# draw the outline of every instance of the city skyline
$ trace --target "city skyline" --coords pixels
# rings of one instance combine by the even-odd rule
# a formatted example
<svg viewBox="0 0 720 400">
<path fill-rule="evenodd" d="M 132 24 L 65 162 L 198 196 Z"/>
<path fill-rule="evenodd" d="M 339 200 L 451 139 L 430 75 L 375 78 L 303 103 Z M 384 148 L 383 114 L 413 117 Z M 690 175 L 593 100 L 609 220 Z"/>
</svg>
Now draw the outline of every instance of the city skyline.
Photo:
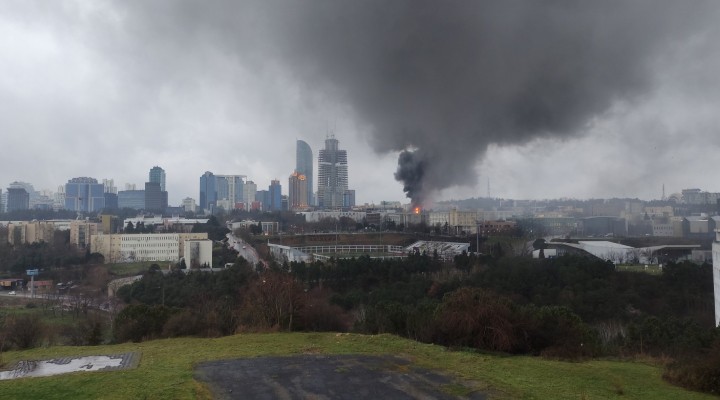
<svg viewBox="0 0 720 400">
<path fill-rule="evenodd" d="M 148 168 L 160 164 L 168 173 L 166 185 L 171 204 L 179 204 L 185 196 L 197 197 L 197 177 L 205 170 L 246 175 L 264 189 L 272 179 L 285 179 L 294 169 L 297 137 L 318 150 L 327 134 L 336 134 L 353 156 L 349 177 L 360 204 L 390 199 L 406 202 L 402 184 L 394 179 L 400 151 L 414 151 L 427 167 L 428 201 L 485 196 L 490 182 L 492 196 L 508 198 L 615 197 L 660 198 L 663 183 L 671 192 L 694 186 L 719 191 L 719 173 L 706 166 L 718 150 L 720 83 L 714 78 L 720 64 L 720 6 L 710 1 L 681 5 L 670 1 L 625 3 L 618 5 L 575 3 L 521 3 L 516 10 L 500 1 L 449 5 L 436 12 L 421 12 L 432 5 L 403 3 L 381 14 L 384 4 L 372 1 L 349 5 L 335 4 L 318 13 L 319 2 L 281 7 L 251 2 L 239 4 L 209 4 L 200 11 L 183 4 L 164 5 L 158 10 L 147 4 L 69 1 L 38 8 L 30 2 L 0 4 L 0 56 L 8 79 L 0 81 L 4 154 L 0 162 L 0 182 L 26 181 L 41 189 L 54 189 L 73 177 L 90 176 L 143 187 Z M 258 32 L 248 31 L 253 24 L 224 24 L 222 15 L 266 21 Z M 157 28 L 157 11 L 163 13 L 163 29 Z M 487 16 L 506 15 L 505 24 Z M 339 26 L 332 21 L 355 21 Z M 194 29 L 186 29 L 189 15 Z"/>
</svg>

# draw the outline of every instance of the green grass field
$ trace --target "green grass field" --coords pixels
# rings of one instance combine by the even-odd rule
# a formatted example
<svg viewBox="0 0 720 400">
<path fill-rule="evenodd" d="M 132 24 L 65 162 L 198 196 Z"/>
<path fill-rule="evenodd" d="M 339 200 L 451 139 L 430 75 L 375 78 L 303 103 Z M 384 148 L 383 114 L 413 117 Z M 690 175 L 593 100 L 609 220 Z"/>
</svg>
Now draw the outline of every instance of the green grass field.
<svg viewBox="0 0 720 400">
<path fill-rule="evenodd" d="M 638 362 L 594 361 L 578 363 L 551 361 L 533 357 L 487 355 L 470 352 L 449 351 L 440 346 L 419 343 L 389 335 L 368 336 L 364 335 L 325 333 L 275 333 L 271 334 L 245 334 L 215 339 L 199 339 L 187 338 L 159 340 L 136 344 L 131 343 L 96 347 L 50 347 L 2 354 L 2 362 L 9 365 L 18 360 L 43 359 L 71 356 L 113 354 L 134 351 L 142 353 L 138 369 L 109 372 L 78 373 L 41 378 L 29 378 L 0 382 L 0 392 L 3 399 L 205 399 L 210 398 L 209 390 L 193 379 L 193 366 L 201 361 L 243 357 L 254 357 L 270 355 L 315 354 L 391 354 L 406 357 L 418 366 L 442 371 L 476 383 L 475 387 L 492 392 L 492 398 L 553 399 L 709 399 L 714 397 L 684 390 L 661 380 L 661 368 Z"/>
<path fill-rule="evenodd" d="M 117 276 L 131 276 L 141 274 L 147 271 L 149 267 L 153 264 L 157 264 L 164 268 L 167 266 L 167 262 L 134 262 L 132 263 L 117 263 L 107 264 L 107 267 L 110 273 Z"/>
</svg>

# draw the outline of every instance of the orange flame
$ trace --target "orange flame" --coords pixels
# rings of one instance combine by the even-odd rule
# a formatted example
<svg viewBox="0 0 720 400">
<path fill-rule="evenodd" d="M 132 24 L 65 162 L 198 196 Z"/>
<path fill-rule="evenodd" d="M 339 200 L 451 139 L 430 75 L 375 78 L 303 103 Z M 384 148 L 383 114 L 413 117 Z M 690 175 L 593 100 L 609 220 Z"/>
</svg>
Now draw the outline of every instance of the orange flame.
<svg viewBox="0 0 720 400">
<path fill-rule="evenodd" d="M 414 209 L 414 213 L 417 214 L 419 214 L 421 210 L 420 207 L 415 207 Z"/>
</svg>

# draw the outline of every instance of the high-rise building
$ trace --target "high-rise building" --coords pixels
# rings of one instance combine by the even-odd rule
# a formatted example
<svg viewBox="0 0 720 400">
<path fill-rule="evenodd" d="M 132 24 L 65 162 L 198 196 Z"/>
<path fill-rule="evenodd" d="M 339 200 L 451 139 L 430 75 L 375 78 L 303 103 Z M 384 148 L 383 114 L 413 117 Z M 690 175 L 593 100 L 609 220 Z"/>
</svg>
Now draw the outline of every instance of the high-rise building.
<svg viewBox="0 0 720 400">
<path fill-rule="evenodd" d="M 107 193 L 117 194 L 117 188 L 114 184 L 114 180 L 112 179 L 103 179 L 102 181 L 104 189 L 104 192 Z"/>
<path fill-rule="evenodd" d="M 118 209 L 118 194 L 116 193 L 106 192 L 104 193 L 105 205 L 105 209 L 112 210 Z"/>
<path fill-rule="evenodd" d="M 325 148 L 319 151 L 318 162 L 318 206 L 327 209 L 337 209 L 343 207 L 343 196 L 348 187 L 348 175 L 347 152 L 338 148 L 338 140 L 332 135 L 325 139 Z"/>
<path fill-rule="evenodd" d="M 154 183 L 158 183 L 162 192 L 166 191 L 166 175 L 165 170 L 158 166 L 155 166 L 149 170 L 149 178 L 148 182 Z"/>
<path fill-rule="evenodd" d="M 186 212 L 196 212 L 196 204 L 194 199 L 188 197 L 184 199 L 183 198 L 182 205 L 183 207 Z"/>
<path fill-rule="evenodd" d="M 278 211 L 282 210 L 282 188 L 279 180 L 275 179 L 276 180 L 271 180 L 271 183 L 269 187 L 269 193 L 270 199 L 269 210 Z"/>
<path fill-rule="evenodd" d="M 199 207 L 203 210 L 212 210 L 216 205 L 217 198 L 216 179 L 214 174 L 210 171 L 206 171 L 200 178 L 200 191 L 199 196 L 200 202 Z"/>
<path fill-rule="evenodd" d="M 266 211 L 270 209 L 270 192 L 267 190 L 257 190 L 256 193 L 256 197 L 255 195 L 256 202 L 260 203 L 262 211 Z"/>
<path fill-rule="evenodd" d="M 104 190 L 103 183 L 99 183 L 96 179 L 88 177 L 79 177 L 69 180 L 65 185 L 65 209 L 69 210 L 85 212 L 96 212 L 101 210 L 105 207 Z"/>
<path fill-rule="evenodd" d="M 313 155 L 310 147 L 304 140 L 297 140 L 296 149 L 296 172 L 305 176 L 305 180 L 304 182 L 307 187 L 306 192 L 306 198 L 307 196 L 306 205 L 308 206 L 313 205 L 313 187 Z"/>
<path fill-rule="evenodd" d="M 346 190 L 343 194 L 343 208 L 350 208 L 355 206 L 355 190 Z"/>
<path fill-rule="evenodd" d="M 10 212 L 18 210 L 25 210 L 29 209 L 30 198 L 29 194 L 24 187 L 13 187 L 11 183 L 11 186 L 7 188 L 7 199 L 6 208 L 7 212 Z"/>
<path fill-rule="evenodd" d="M 145 208 L 145 190 L 126 190 L 124 191 L 119 191 L 117 196 L 118 196 L 118 209 L 128 208 L 137 210 L 141 210 Z"/>
<path fill-rule="evenodd" d="M 289 176 L 288 194 L 289 192 L 289 209 L 292 210 L 303 211 L 308 209 L 308 199 L 307 192 L 308 188 L 306 175 L 295 171 Z"/>
<path fill-rule="evenodd" d="M 248 181 L 244 183 L 243 193 L 243 198 L 246 205 L 245 210 L 250 209 L 253 202 L 257 201 L 256 200 L 257 185 L 252 181 Z"/>
<path fill-rule="evenodd" d="M 161 190 L 160 183 L 156 182 L 145 182 L 145 204 L 144 209 L 150 211 L 164 211 L 168 205 L 167 192 Z"/>
<path fill-rule="evenodd" d="M 222 207 L 227 210 L 231 210 L 237 208 L 239 203 L 244 203 L 244 188 L 246 177 L 245 175 L 215 175 L 216 179 L 216 197 L 217 205 Z"/>
</svg>

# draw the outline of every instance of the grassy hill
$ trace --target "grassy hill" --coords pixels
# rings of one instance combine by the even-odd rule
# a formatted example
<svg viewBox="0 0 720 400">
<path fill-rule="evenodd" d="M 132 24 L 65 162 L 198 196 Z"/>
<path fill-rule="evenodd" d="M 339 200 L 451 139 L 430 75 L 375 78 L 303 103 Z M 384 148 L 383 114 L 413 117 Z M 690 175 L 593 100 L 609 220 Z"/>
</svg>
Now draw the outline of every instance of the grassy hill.
<svg viewBox="0 0 720 400">
<path fill-rule="evenodd" d="M 417 366 L 439 370 L 477 383 L 477 387 L 492 392 L 494 398 L 555 399 L 594 399 L 601 398 L 638 399 L 708 399 L 712 396 L 687 391 L 670 385 L 661 380 L 661 368 L 638 362 L 594 361 L 578 363 L 551 361 L 533 357 L 491 355 L 460 351 L 450 351 L 440 346 L 428 345 L 389 335 L 368 336 L 364 335 L 327 333 L 276 333 L 272 334 L 245 334 L 213 339 L 180 338 L 94 347 L 54 347 L 2 353 L 2 361 L 6 366 L 18 360 L 54 358 L 72 356 L 113 354 L 139 350 L 141 357 L 138 369 L 109 372 L 79 373 L 42 378 L 28 378 L 10 381 L 0 381 L 0 391 L 3 399 L 200 399 L 211 398 L 208 389 L 193 379 L 193 366 L 201 361 L 244 357 L 303 354 L 387 354 L 400 355 L 411 360 Z"/>
</svg>

